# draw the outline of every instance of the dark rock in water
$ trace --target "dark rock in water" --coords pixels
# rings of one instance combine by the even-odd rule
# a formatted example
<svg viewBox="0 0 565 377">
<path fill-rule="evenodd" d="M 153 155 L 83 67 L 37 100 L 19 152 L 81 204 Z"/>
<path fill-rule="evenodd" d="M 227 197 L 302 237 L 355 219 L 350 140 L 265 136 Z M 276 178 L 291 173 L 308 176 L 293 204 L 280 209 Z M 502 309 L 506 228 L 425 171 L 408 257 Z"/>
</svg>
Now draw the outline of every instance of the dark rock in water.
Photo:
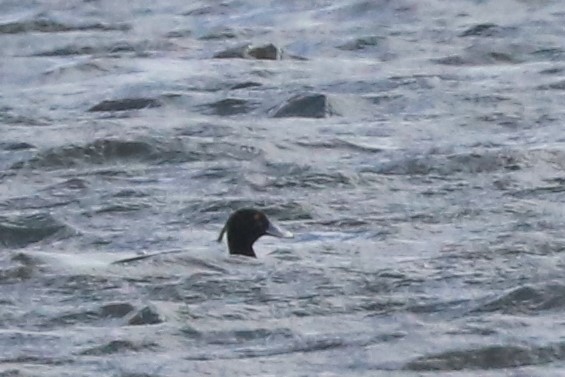
<svg viewBox="0 0 565 377">
<path fill-rule="evenodd" d="M 269 44 L 264 46 L 253 48 L 249 50 L 249 55 L 255 59 L 264 60 L 278 60 L 282 59 L 282 51 L 273 44 Z"/>
<path fill-rule="evenodd" d="M 157 100 L 152 98 L 124 98 L 126 99 L 112 100 L 106 100 L 92 107 L 87 111 L 91 112 L 114 111 L 122 111 L 139 109 L 159 107 L 163 105 Z"/>
<path fill-rule="evenodd" d="M 0 217 L 0 245 L 17 248 L 24 247 L 28 245 L 42 240 L 68 229 L 65 225 L 57 221 L 50 215 L 46 213 L 38 213 L 33 215 L 23 216 L 13 219 L 4 217 Z"/>
<path fill-rule="evenodd" d="M 228 98 L 223 100 L 212 103 L 205 105 L 213 110 L 214 114 L 222 116 L 226 116 L 244 113 L 250 112 L 251 108 L 248 101 L 239 99 L 232 98 Z"/>
<path fill-rule="evenodd" d="M 283 55 L 282 50 L 272 44 L 267 45 L 253 48 L 249 45 L 240 46 L 223 51 L 214 55 L 214 58 L 240 58 L 247 59 L 270 60 L 281 60 Z"/>
<path fill-rule="evenodd" d="M 143 325 L 158 324 L 164 322 L 164 321 L 154 307 L 146 306 L 131 316 L 128 320 L 128 325 Z"/>
<path fill-rule="evenodd" d="M 100 314 L 102 317 L 106 317 L 121 318 L 132 312 L 135 309 L 133 305 L 129 303 L 111 303 L 104 306 L 100 308 Z"/>
<path fill-rule="evenodd" d="M 297 95 L 291 98 L 277 110 L 276 110 L 272 116 L 276 118 L 285 117 L 323 118 L 328 116 L 339 115 L 332 106 L 326 95 L 322 94 L 300 94 L 302 95 Z"/>
</svg>

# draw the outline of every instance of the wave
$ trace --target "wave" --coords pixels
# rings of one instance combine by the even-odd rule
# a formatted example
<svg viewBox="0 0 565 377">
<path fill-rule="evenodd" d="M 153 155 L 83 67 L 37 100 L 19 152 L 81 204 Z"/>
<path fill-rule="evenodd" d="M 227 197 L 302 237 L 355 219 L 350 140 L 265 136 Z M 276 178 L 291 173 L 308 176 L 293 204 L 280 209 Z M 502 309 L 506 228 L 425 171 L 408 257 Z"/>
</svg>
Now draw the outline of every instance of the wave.
<svg viewBox="0 0 565 377">
<path fill-rule="evenodd" d="M 437 371 L 462 370 L 466 369 L 477 370 L 483 370 L 513 368 L 525 366 L 547 364 L 565 359 L 565 342 L 543 346 L 526 346 L 504 345 L 495 345 L 476 348 L 472 349 L 451 351 L 424 356 L 416 359 L 408 363 L 403 369 L 415 371 Z"/>
<path fill-rule="evenodd" d="M 538 313 L 545 310 L 557 310 L 565 308 L 565 286 L 558 284 L 547 284 L 549 285 L 535 286 L 527 285 L 516 288 L 506 292 L 494 299 L 482 305 L 474 310 L 476 312 L 500 312 L 508 314 Z"/>
<path fill-rule="evenodd" d="M 35 213 L 35 214 L 19 216 L 13 218 L 0 216 L 0 245 L 12 248 L 19 248 L 53 237 L 62 238 L 66 238 L 75 233 L 72 228 L 59 221 L 48 213 Z"/>
<path fill-rule="evenodd" d="M 129 24 L 111 24 L 99 22 L 92 22 L 78 23 L 60 20 L 57 20 L 51 16 L 44 14 L 39 14 L 32 17 L 0 23 L 0 34 L 16 34 L 36 32 L 49 33 L 54 33 L 78 31 L 126 31 L 130 29 Z"/>
<path fill-rule="evenodd" d="M 241 153 L 243 146 L 228 143 L 206 142 L 195 142 L 190 144 L 179 138 L 167 140 L 156 138 L 146 137 L 132 140 L 126 140 L 109 138 L 99 139 L 83 145 L 69 144 L 37 152 L 34 156 L 27 160 L 17 162 L 11 166 L 11 170 L 28 169 L 61 169 L 85 165 L 101 165 L 131 161 L 150 162 L 156 164 L 193 162 L 198 161 L 208 161 L 225 158 L 244 160 L 256 157 L 261 152 L 249 153 Z"/>
</svg>

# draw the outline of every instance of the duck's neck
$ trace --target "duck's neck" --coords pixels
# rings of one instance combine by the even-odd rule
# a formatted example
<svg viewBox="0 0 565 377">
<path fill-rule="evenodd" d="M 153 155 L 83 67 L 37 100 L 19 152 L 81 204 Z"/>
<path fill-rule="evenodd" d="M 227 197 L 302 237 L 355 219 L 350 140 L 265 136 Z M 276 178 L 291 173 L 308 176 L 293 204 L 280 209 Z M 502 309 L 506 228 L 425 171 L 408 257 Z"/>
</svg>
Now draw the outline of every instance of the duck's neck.
<svg viewBox="0 0 565 377">
<path fill-rule="evenodd" d="M 256 255 L 251 244 L 247 242 L 241 242 L 241 240 L 235 239 L 232 237 L 228 237 L 228 241 L 229 253 L 233 255 L 242 255 L 250 257 L 256 258 Z"/>
</svg>

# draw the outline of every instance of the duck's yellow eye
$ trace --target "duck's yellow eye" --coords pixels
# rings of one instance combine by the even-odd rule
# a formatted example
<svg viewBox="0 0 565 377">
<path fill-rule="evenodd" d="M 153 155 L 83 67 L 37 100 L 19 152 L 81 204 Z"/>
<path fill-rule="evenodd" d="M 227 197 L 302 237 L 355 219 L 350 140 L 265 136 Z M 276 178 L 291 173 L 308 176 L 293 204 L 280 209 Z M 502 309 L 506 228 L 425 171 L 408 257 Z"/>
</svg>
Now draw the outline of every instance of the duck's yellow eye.
<svg viewBox="0 0 565 377">
<path fill-rule="evenodd" d="M 254 220 L 258 222 L 262 221 L 263 217 L 261 213 L 256 213 L 254 216 Z"/>
</svg>

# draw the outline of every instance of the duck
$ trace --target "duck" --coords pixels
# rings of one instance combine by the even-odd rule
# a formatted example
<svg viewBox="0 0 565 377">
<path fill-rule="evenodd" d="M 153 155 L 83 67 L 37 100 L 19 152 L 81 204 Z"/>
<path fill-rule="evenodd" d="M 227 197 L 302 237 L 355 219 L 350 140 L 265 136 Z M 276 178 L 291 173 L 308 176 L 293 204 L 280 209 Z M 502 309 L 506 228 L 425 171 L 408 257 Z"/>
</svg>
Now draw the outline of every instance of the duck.
<svg viewBox="0 0 565 377">
<path fill-rule="evenodd" d="M 268 235 L 280 238 L 292 238 L 293 234 L 272 222 L 268 218 L 262 211 L 251 208 L 243 208 L 237 210 L 230 215 L 220 233 L 217 241 L 221 243 L 225 233 L 226 235 L 229 253 L 231 255 L 239 255 L 256 258 L 256 255 L 252 246 L 261 236 Z"/>
<path fill-rule="evenodd" d="M 239 255 L 256 258 L 256 255 L 253 249 L 253 245 L 258 239 L 264 235 L 268 235 L 281 238 L 292 238 L 293 234 L 270 221 L 266 215 L 260 210 L 249 208 L 243 208 L 237 210 L 230 215 L 219 235 L 217 241 L 222 242 L 224 234 L 226 233 L 229 252 L 230 255 Z M 111 264 L 125 264 L 167 254 L 175 254 L 184 252 L 184 249 L 174 249 L 144 254 L 139 254 L 131 257 L 123 258 L 111 262 Z"/>
</svg>

